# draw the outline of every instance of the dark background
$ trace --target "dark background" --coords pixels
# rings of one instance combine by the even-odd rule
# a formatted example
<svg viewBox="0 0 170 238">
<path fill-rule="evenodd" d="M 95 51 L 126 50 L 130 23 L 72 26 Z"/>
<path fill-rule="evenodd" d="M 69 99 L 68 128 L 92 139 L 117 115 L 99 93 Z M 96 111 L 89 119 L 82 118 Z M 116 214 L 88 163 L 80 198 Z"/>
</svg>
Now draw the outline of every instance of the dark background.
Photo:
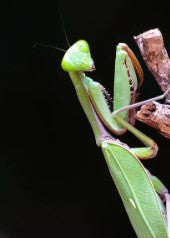
<svg viewBox="0 0 170 238">
<path fill-rule="evenodd" d="M 95 62 L 97 71 L 90 74 L 95 80 L 99 81 L 112 91 L 114 68 L 115 48 L 118 42 L 126 42 L 133 50 L 139 59 L 145 72 L 145 80 L 141 90 L 140 100 L 152 97 L 161 93 L 158 86 L 144 64 L 132 36 L 152 28 L 159 27 L 163 34 L 166 47 L 170 52 L 170 19 L 168 6 L 164 3 L 151 3 L 124 1 L 67 1 L 38 1 L 34 2 L 28 1 L 14 1 L 1 3 L 0 11 L 0 238 L 57 237 L 65 238 L 72 237 L 78 238 L 130 237 L 136 237 L 125 212 L 118 194 L 110 176 L 100 149 L 96 147 L 93 135 L 90 127 L 76 97 L 74 89 L 67 74 L 61 70 L 60 64 L 63 53 L 52 49 L 42 48 L 34 48 L 35 42 L 49 44 L 66 49 L 68 48 L 62 27 L 62 23 L 59 12 L 63 14 L 65 28 L 71 44 L 80 39 L 86 39 L 90 44 L 92 56 Z M 169 140 L 162 137 L 153 129 L 138 122 L 136 126 L 148 135 L 156 140 L 160 148 L 159 153 L 155 160 L 145 162 L 146 166 L 155 174 L 170 188 L 169 175 Z M 128 133 L 121 138 L 131 146 L 141 145 L 135 137 Z"/>
</svg>

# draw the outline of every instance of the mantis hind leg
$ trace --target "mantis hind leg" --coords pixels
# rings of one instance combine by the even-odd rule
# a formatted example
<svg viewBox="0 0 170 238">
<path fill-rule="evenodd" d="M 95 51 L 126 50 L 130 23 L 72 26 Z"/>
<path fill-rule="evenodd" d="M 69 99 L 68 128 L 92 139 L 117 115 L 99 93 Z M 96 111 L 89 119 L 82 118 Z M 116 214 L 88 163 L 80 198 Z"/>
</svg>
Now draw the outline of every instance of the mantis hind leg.
<svg viewBox="0 0 170 238">
<path fill-rule="evenodd" d="M 143 158 L 143 160 L 146 159 L 152 158 L 156 156 L 158 149 L 158 147 L 153 149 L 152 147 L 139 147 L 137 148 L 131 148 L 132 153 L 134 153 L 138 158 L 142 160 Z"/>
<path fill-rule="evenodd" d="M 114 117 L 123 127 L 127 129 L 139 139 L 146 147 L 136 148 L 132 148 L 131 151 L 140 159 L 147 159 L 155 157 L 157 153 L 158 149 L 158 147 L 154 140 L 153 140 L 149 137 L 131 125 L 116 114 Z"/>
<path fill-rule="evenodd" d="M 149 171 L 146 172 L 148 172 L 154 187 L 156 192 L 157 192 L 158 195 L 157 196 L 159 203 L 162 214 L 165 218 L 166 222 L 167 220 L 168 237 L 170 237 L 170 196 L 168 192 L 168 190 L 162 182 L 155 176 L 151 175 Z M 166 206 L 163 204 L 166 203 Z"/>
<path fill-rule="evenodd" d="M 161 179 L 159 179 L 155 176 L 149 173 L 151 172 L 148 171 L 150 177 L 156 192 L 161 196 L 163 197 L 167 192 L 168 194 L 168 190 L 165 186 L 160 180 Z"/>
</svg>

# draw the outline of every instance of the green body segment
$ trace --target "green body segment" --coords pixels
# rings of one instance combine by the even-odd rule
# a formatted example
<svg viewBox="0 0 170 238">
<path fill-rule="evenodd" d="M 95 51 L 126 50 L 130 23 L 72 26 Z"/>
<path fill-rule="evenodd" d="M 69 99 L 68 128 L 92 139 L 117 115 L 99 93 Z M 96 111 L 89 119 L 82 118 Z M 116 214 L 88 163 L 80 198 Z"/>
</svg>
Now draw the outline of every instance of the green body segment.
<svg viewBox="0 0 170 238">
<path fill-rule="evenodd" d="M 97 145 L 100 146 L 101 142 L 100 143 L 101 132 L 94 114 L 93 107 L 92 109 L 91 103 L 89 99 L 85 84 L 82 82 L 86 80 L 86 77 L 84 73 L 82 72 L 75 72 L 71 71 L 73 72 L 69 72 L 70 78 L 71 78 L 77 94 L 77 96 L 82 107 L 88 119 L 94 133 L 96 142 Z"/>
<path fill-rule="evenodd" d="M 84 83 L 88 92 L 88 94 L 95 109 L 97 113 L 97 114 L 102 121 L 105 126 L 111 131 L 116 134 L 120 135 L 124 133 L 125 131 L 125 129 L 120 128 L 116 121 L 113 117 L 109 107 L 104 96 L 102 91 L 101 90 L 101 86 L 98 82 L 94 82 L 92 79 L 88 79 L 90 80 L 89 83 L 85 82 Z"/>
<path fill-rule="evenodd" d="M 132 96 L 133 92 L 137 90 L 138 86 L 138 82 L 134 67 L 130 58 L 125 50 L 123 50 L 124 43 L 119 43 L 116 49 L 115 70 L 113 96 L 114 94 L 113 101 L 114 101 L 113 106 L 113 112 L 131 104 L 132 103 Z M 123 120 L 128 121 L 129 121 L 128 114 L 129 116 L 129 112 L 130 111 L 126 110 L 124 111 L 119 113 L 119 115 Z M 120 129 L 121 128 L 125 128 L 123 126 L 119 124 Z"/>
<path fill-rule="evenodd" d="M 137 234 L 138 238 L 168 238 L 166 222 L 162 213 L 162 209 L 153 185 L 150 179 L 143 166 L 135 156 L 129 151 L 123 147 L 119 145 L 106 142 L 102 142 L 102 150 L 107 164 L 111 175 L 121 197 L 126 210 L 133 227 Z"/>
<path fill-rule="evenodd" d="M 125 63 L 126 57 L 127 57 L 127 53 L 126 52 L 122 50 L 118 50 L 116 53 L 115 67 L 114 86 L 114 106 L 113 111 L 115 111 L 125 106 L 130 105 L 131 97 L 131 93 L 130 86 L 129 77 Z M 124 120 L 128 120 L 127 115 L 128 117 L 128 111 L 124 111 L 119 114 Z"/>
<path fill-rule="evenodd" d="M 125 59 L 128 70 L 129 68 L 129 73 L 132 77 L 134 89 L 136 90 L 138 87 L 138 81 L 134 67 L 130 58 L 127 53 L 127 52 L 123 49 L 127 47 L 130 48 L 124 43 L 119 43 L 116 48 L 116 53 L 117 61 L 115 65 L 115 67 L 117 67 L 117 63 L 119 63 L 119 60 L 123 61 L 121 60 L 123 59 L 119 59 L 119 55 L 120 57 L 121 58 L 121 53 L 122 51 L 124 55 L 126 52 L 127 57 Z M 123 66 L 124 68 L 124 65 Z"/>
<path fill-rule="evenodd" d="M 153 149 L 150 147 L 140 147 L 136 148 L 131 148 L 132 153 L 133 153 L 140 159 L 145 159 L 146 157 L 146 159 L 150 158 L 150 155 L 151 157 L 153 153 Z"/>
</svg>

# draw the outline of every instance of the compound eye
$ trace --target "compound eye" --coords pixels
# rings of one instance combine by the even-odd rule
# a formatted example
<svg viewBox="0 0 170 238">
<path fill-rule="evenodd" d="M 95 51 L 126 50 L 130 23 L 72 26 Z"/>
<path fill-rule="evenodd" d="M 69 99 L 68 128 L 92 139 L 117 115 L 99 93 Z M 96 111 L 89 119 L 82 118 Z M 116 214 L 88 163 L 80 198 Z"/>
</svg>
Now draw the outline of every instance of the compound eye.
<svg viewBox="0 0 170 238">
<path fill-rule="evenodd" d="M 87 53 L 90 51 L 88 43 L 84 40 L 79 40 L 78 42 L 77 40 L 77 45 L 78 49 L 82 52 Z"/>
</svg>

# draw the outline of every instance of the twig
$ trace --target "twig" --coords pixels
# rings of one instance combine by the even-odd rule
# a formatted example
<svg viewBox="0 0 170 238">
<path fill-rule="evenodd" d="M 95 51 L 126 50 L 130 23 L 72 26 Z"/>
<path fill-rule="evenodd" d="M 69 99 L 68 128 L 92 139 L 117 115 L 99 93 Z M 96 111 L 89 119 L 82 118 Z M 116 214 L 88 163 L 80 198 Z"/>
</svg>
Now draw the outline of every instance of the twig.
<svg viewBox="0 0 170 238">
<path fill-rule="evenodd" d="M 139 35 L 134 37 L 135 40 L 139 48 L 145 62 L 148 68 L 151 72 L 159 85 L 162 91 L 165 92 L 170 86 L 170 60 L 167 52 L 164 45 L 163 37 L 159 29 L 156 28 L 145 32 Z M 144 105 L 141 108 L 138 112 L 136 118 L 152 127 L 156 128 L 164 137 L 170 138 L 170 105 L 167 104 L 170 103 L 170 91 L 166 96 L 165 104 L 161 104 L 154 101 Z"/>
<path fill-rule="evenodd" d="M 145 32 L 139 35 L 134 37 L 135 40 L 139 48 L 145 62 L 148 68 L 154 76 L 162 91 L 164 92 L 169 88 L 170 84 L 170 59 L 169 59 L 167 51 L 164 46 L 163 36 L 158 28 L 157 28 Z M 170 101 L 170 91 L 166 96 L 166 101 Z"/>
</svg>

